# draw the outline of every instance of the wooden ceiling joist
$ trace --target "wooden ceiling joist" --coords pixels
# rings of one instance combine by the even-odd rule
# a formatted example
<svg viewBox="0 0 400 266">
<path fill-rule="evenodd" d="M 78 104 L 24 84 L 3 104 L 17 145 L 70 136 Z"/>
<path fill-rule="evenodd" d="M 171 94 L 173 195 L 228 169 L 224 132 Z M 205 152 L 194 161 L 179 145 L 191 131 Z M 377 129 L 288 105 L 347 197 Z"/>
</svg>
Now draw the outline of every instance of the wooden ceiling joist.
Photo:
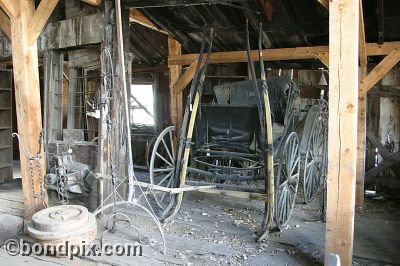
<svg viewBox="0 0 400 266">
<path fill-rule="evenodd" d="M 380 80 L 400 61 L 400 47 L 395 49 L 394 49 L 376 66 L 374 68 L 365 78 L 361 81 L 360 90 L 366 93 Z"/>
<path fill-rule="evenodd" d="M 265 49 L 263 51 L 265 61 L 290 60 L 315 59 L 316 58 L 324 60 L 324 64 L 328 63 L 327 57 L 329 52 L 329 46 L 313 46 L 311 47 L 281 48 Z M 246 51 L 232 51 L 230 52 L 219 52 L 211 53 L 211 55 L 209 63 L 213 64 L 218 63 L 226 63 L 247 62 L 247 56 Z M 368 56 L 388 55 L 392 50 L 400 47 L 400 42 L 387 42 L 381 45 L 374 43 L 366 43 L 366 52 Z M 189 65 L 198 59 L 198 54 L 185 54 L 181 55 L 172 55 L 168 57 L 168 65 Z M 251 55 L 253 60 L 258 62 L 258 51 L 252 50 Z"/>
<path fill-rule="evenodd" d="M 14 2 L 16 0 L 0 0 L 0 7 L 10 18 L 15 16 L 16 12 L 15 7 L 16 6 Z"/>
<path fill-rule="evenodd" d="M 42 0 L 39 5 L 34 14 L 32 19 L 29 24 L 28 33 L 29 31 L 28 40 L 29 44 L 31 44 L 35 42 L 40 34 L 43 28 L 47 22 L 58 2 L 58 0 Z"/>
<path fill-rule="evenodd" d="M 5 35 L 6 35 L 9 40 L 11 40 L 11 26 L 10 19 L 3 10 L 0 9 L 0 28 Z"/>
<path fill-rule="evenodd" d="M 304 47 L 276 49 L 264 49 L 263 54 L 266 61 L 287 60 L 295 60 L 304 59 L 317 58 L 317 54 L 321 54 L 328 53 L 328 46 L 316 46 L 312 47 Z M 228 63 L 243 62 L 247 62 L 247 51 L 233 51 L 231 52 L 219 52 L 211 53 L 209 63 Z M 168 61 L 168 65 L 188 65 L 197 60 L 198 58 L 198 54 L 185 54 L 183 55 L 169 56 Z M 251 52 L 251 56 L 254 61 L 259 61 L 258 51 L 254 50 Z M 204 55 L 205 60 L 206 55 Z"/>
</svg>

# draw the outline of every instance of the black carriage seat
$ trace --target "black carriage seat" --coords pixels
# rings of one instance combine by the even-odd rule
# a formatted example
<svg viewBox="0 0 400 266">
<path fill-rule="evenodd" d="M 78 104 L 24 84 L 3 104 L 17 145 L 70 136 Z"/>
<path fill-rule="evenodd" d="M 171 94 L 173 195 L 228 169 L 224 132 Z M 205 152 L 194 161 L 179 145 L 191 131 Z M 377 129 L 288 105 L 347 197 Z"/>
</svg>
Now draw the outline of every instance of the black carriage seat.
<svg viewBox="0 0 400 266">
<path fill-rule="evenodd" d="M 199 146 L 204 146 L 204 144 L 213 144 L 233 146 L 239 146 L 245 148 L 250 148 L 256 137 L 259 141 L 259 134 L 260 130 L 257 103 L 257 95 L 255 90 L 253 81 L 249 80 L 220 85 L 213 87 L 216 103 L 202 103 L 201 108 L 201 118 L 196 127 L 196 135 Z M 274 124 L 274 137 L 278 137 L 282 134 L 287 102 L 287 94 L 290 87 L 295 85 L 289 77 L 282 76 L 268 78 L 267 81 L 271 113 Z M 261 81 L 258 79 L 258 86 L 262 97 L 262 90 Z"/>
</svg>

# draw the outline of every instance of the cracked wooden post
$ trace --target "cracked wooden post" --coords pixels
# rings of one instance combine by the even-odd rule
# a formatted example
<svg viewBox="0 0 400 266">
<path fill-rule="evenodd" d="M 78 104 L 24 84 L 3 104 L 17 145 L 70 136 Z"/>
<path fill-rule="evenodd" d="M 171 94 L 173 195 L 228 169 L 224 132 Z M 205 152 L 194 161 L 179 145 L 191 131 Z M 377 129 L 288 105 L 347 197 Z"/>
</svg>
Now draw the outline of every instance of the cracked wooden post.
<svg viewBox="0 0 400 266">
<path fill-rule="evenodd" d="M 0 5 L 2 8 L 7 7 L 6 12 L 10 18 L 11 26 L 12 55 L 14 71 L 15 96 L 18 130 L 23 147 L 30 155 L 35 155 L 39 150 L 39 137 L 42 127 L 40 92 L 38 67 L 37 38 L 42 30 L 58 1 L 56 0 L 42 0 L 35 12 L 35 2 L 30 0 L 0 0 Z M 44 159 L 41 160 L 39 167 L 33 160 L 33 172 L 31 175 L 31 169 L 28 157 L 21 151 L 20 156 L 21 164 L 22 186 L 24 198 L 24 213 L 25 219 L 30 220 L 33 214 L 43 208 L 42 202 L 41 198 L 34 198 L 34 194 L 40 194 L 45 172 Z M 47 205 L 47 195 L 43 200 Z M 40 157 L 44 158 L 43 149 Z M 41 176 L 38 173 L 40 168 Z"/>
<path fill-rule="evenodd" d="M 170 103 L 170 116 L 171 124 L 178 128 L 182 122 L 183 109 L 182 102 L 182 92 L 175 94 L 174 87 L 175 83 L 178 81 L 182 71 L 182 65 L 169 65 L 169 81 Z M 182 51 L 181 44 L 170 36 L 168 38 L 168 46 L 169 56 L 177 55 L 181 55 Z"/>
<path fill-rule="evenodd" d="M 359 10 L 359 0 L 330 0 L 329 5 L 329 68 L 330 72 L 329 79 L 329 118 L 328 141 L 328 169 L 327 192 L 327 214 L 325 255 L 325 263 L 327 264 L 328 255 L 332 253 L 340 255 L 341 265 L 352 265 L 355 199 L 357 143 L 358 86 L 359 82 L 358 78 Z"/>
</svg>

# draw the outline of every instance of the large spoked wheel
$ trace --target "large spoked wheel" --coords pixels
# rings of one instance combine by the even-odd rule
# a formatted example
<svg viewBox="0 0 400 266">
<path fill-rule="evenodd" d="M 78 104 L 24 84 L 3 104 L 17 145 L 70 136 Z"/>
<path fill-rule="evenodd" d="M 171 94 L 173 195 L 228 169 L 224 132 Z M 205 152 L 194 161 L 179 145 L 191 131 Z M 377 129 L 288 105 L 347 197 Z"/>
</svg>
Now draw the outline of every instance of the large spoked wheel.
<svg viewBox="0 0 400 266">
<path fill-rule="evenodd" d="M 150 182 L 152 184 L 169 188 L 173 188 L 174 184 L 176 183 L 174 174 L 175 170 L 176 157 L 175 153 L 174 144 L 175 126 L 171 126 L 164 129 L 157 138 L 154 144 L 149 166 Z M 173 197 L 172 193 L 155 190 L 154 189 L 153 194 L 154 198 L 157 204 L 161 209 L 165 211 Z"/>
<path fill-rule="evenodd" d="M 303 187 L 304 199 L 305 203 L 311 202 L 314 198 L 317 190 L 320 185 L 321 179 L 324 172 L 326 168 L 326 160 L 323 159 L 326 154 L 326 146 L 324 142 L 326 142 L 326 138 L 324 134 L 324 127 L 322 122 L 318 111 L 317 113 L 313 115 L 313 122 L 309 130 L 305 130 L 302 136 L 307 138 L 304 158 L 303 163 Z"/>
<path fill-rule="evenodd" d="M 320 201 L 320 216 L 322 221 L 326 221 L 326 216 L 327 196 L 327 167 L 328 163 L 327 148 L 327 129 L 324 130 L 325 133 L 324 144 L 322 160 L 323 164 L 322 167 L 322 171 L 320 183 L 321 187 L 322 193 Z"/>
<path fill-rule="evenodd" d="M 299 181 L 300 159 L 299 139 L 296 133 L 292 131 L 286 139 L 283 149 L 280 154 L 280 161 L 278 166 L 278 170 L 276 178 L 275 191 L 275 220 L 279 229 L 281 229 L 288 223 L 295 204 Z"/>
</svg>

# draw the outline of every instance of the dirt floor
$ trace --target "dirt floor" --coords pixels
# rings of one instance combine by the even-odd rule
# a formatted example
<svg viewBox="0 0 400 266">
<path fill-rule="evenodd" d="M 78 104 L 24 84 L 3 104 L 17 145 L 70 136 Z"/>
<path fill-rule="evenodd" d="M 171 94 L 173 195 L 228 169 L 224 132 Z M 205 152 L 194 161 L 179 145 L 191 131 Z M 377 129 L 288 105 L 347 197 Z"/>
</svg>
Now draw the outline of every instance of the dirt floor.
<svg viewBox="0 0 400 266">
<path fill-rule="evenodd" d="M 318 265 L 323 262 L 325 226 L 319 219 L 319 205 L 317 200 L 310 205 L 296 204 L 291 220 L 286 229 L 281 232 L 271 233 L 268 239 L 259 245 L 255 241 L 257 231 L 261 222 L 263 206 L 260 202 L 241 200 L 235 198 L 191 192 L 185 196 L 184 203 L 174 222 L 163 226 L 166 240 L 167 254 L 162 254 L 162 239 L 155 225 L 146 213 L 136 208 L 127 207 L 119 210 L 131 218 L 131 228 L 125 223 L 118 223 L 116 233 L 103 233 L 106 217 L 98 220 L 98 242 L 101 237 L 104 243 L 137 243 L 143 246 L 143 256 L 139 257 L 114 256 L 76 257 L 72 261 L 68 258 L 60 258 L 44 256 L 11 256 L 6 253 L 3 244 L 6 239 L 24 237 L 17 234 L 22 224 L 22 218 L 0 212 L 0 265 L 19 265 L 23 264 L 38 265 L 94 265 L 98 264 L 111 265 L 256 265 Z M 400 258 L 399 248 L 400 244 L 400 200 L 396 198 L 385 198 L 367 199 L 365 207 L 357 211 L 355 225 L 354 265 L 398 265 Z"/>
</svg>

